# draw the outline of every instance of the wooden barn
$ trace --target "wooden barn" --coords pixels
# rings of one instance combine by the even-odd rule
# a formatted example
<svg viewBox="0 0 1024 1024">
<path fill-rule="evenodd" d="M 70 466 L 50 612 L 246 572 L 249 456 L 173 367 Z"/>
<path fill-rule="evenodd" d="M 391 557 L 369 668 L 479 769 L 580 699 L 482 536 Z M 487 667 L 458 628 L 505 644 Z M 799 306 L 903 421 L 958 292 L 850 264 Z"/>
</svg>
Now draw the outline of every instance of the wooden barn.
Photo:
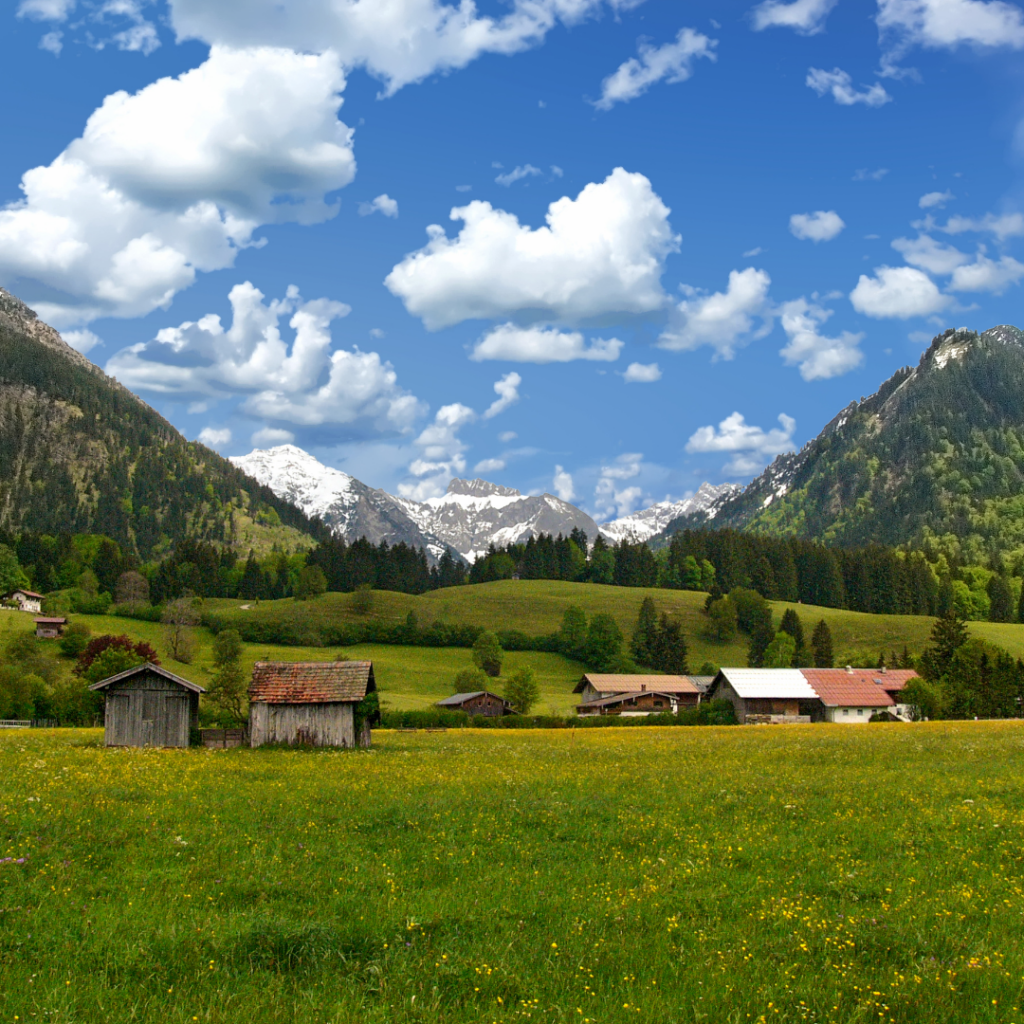
<svg viewBox="0 0 1024 1024">
<path fill-rule="evenodd" d="M 693 705 L 699 702 L 701 691 L 688 676 L 670 675 L 609 674 L 585 673 L 574 688 L 573 693 L 580 694 L 583 705 L 623 694 L 635 695 L 656 691 L 662 694 L 671 694 L 678 705 Z"/>
<path fill-rule="evenodd" d="M 734 705 L 737 721 L 741 724 L 756 724 L 810 722 L 820 713 L 821 704 L 817 694 L 799 669 L 722 668 L 716 676 L 708 693 L 708 699 L 727 699 Z"/>
<path fill-rule="evenodd" d="M 259 662 L 254 666 L 252 682 L 249 690 L 250 708 L 249 721 L 250 745 L 254 747 L 273 743 L 330 747 L 370 746 L 370 718 L 365 719 L 357 737 L 354 710 L 367 695 L 376 691 L 372 661 L 345 662 Z"/>
<path fill-rule="evenodd" d="M 152 663 L 145 663 L 91 685 L 89 689 L 103 693 L 105 700 L 104 725 L 106 746 L 149 747 L 189 747 L 191 730 L 198 725 L 199 696 L 205 689 Z"/>
<path fill-rule="evenodd" d="M 458 693 L 437 702 L 435 706 L 443 709 L 464 711 L 468 714 L 492 717 L 500 717 L 513 712 L 511 706 L 504 698 L 488 691 L 476 691 L 465 693 Z"/>
<path fill-rule="evenodd" d="M 37 617 L 34 619 L 35 629 L 35 633 L 38 638 L 51 639 L 56 639 L 61 637 L 67 624 L 67 619 L 63 617 Z"/>
<path fill-rule="evenodd" d="M 576 713 L 580 716 L 604 715 L 639 716 L 654 714 L 677 713 L 681 706 L 692 706 L 697 703 L 697 693 L 696 688 L 691 692 L 648 690 L 630 691 L 583 703 L 576 707 Z"/>
</svg>

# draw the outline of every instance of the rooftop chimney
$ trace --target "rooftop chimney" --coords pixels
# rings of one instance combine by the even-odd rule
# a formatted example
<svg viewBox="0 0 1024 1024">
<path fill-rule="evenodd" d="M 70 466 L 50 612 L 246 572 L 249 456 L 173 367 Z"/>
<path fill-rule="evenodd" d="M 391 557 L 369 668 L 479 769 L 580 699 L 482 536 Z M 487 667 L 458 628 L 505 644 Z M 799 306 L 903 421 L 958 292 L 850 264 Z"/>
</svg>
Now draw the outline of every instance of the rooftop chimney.
<svg viewBox="0 0 1024 1024">
<path fill-rule="evenodd" d="M 853 674 L 853 670 L 852 666 L 848 665 L 847 664 L 846 669 L 847 674 Z"/>
<path fill-rule="evenodd" d="M 883 663 L 880 670 L 881 674 L 886 674 L 887 670 L 886 666 Z"/>
</svg>

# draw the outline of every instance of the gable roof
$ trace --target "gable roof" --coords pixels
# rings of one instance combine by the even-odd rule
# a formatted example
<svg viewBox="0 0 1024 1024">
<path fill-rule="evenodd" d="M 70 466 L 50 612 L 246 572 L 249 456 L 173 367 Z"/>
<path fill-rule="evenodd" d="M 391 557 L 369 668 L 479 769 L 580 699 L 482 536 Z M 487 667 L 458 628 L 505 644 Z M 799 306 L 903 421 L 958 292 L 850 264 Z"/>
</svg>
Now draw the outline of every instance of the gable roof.
<svg viewBox="0 0 1024 1024">
<path fill-rule="evenodd" d="M 191 692 L 199 694 L 207 692 L 204 688 L 169 671 L 161 666 L 148 662 L 143 663 L 127 670 L 90 685 L 88 689 L 96 691 L 107 688 L 113 684 L 127 679 L 144 671 L 149 671 L 183 687 Z"/>
<path fill-rule="evenodd" d="M 279 704 L 358 702 L 376 689 L 372 661 L 350 661 L 346 662 L 256 662 L 248 695 L 252 702 Z"/>
<path fill-rule="evenodd" d="M 19 594 L 21 594 L 28 598 L 39 599 L 43 599 L 44 595 L 22 588 L 18 588 L 12 592 L 9 596 L 13 597 Z"/>
<path fill-rule="evenodd" d="M 722 668 L 716 677 L 712 690 L 716 689 L 723 679 L 728 682 L 737 695 L 744 699 L 817 699 L 818 695 L 801 672 L 797 669 Z"/>
<path fill-rule="evenodd" d="M 587 701 L 577 705 L 577 711 L 593 708 L 605 707 L 634 700 L 638 697 L 647 695 L 663 697 L 671 701 L 680 695 L 675 691 L 669 691 L 648 690 L 616 694 L 608 697 Z"/>
<path fill-rule="evenodd" d="M 43 616 L 34 618 L 34 623 L 43 625 L 48 624 L 66 624 L 68 620 L 64 617 L 41 617 Z"/>
<path fill-rule="evenodd" d="M 826 706 L 874 706 L 881 707 L 892 706 L 895 702 L 886 688 L 886 681 L 890 673 L 883 674 L 877 669 L 834 669 L 801 669 L 802 673 Z M 913 677 L 917 674 L 911 670 L 899 670 L 899 676 Z M 896 682 L 896 688 L 901 689 L 906 679 Z"/>
<path fill-rule="evenodd" d="M 664 693 L 700 693 L 699 689 L 688 676 L 676 675 L 605 674 L 585 673 L 572 692 L 582 694 L 588 682 L 600 693 L 631 693 L 658 690 Z"/>
<path fill-rule="evenodd" d="M 488 696 L 493 697 L 506 705 L 508 702 L 498 695 L 488 691 L 474 691 L 465 693 L 457 693 L 447 698 L 437 701 L 435 706 L 458 706 L 467 702 L 472 699 L 483 696 Z"/>
</svg>

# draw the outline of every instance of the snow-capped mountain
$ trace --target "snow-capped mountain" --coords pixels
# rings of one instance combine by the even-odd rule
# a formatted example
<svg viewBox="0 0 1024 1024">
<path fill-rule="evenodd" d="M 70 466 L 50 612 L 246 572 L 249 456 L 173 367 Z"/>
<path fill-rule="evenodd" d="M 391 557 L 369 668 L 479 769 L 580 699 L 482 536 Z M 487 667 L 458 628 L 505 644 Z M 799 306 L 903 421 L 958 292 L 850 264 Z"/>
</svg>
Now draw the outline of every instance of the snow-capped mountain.
<svg viewBox="0 0 1024 1024">
<path fill-rule="evenodd" d="M 675 502 L 661 502 L 616 520 L 600 525 L 600 531 L 605 537 L 614 542 L 625 540 L 635 543 L 648 540 L 659 534 L 672 522 L 683 517 L 699 515 L 705 521 L 713 519 L 718 509 L 726 500 L 742 491 L 740 485 L 729 483 L 714 485 L 703 483 L 694 496 Z"/>
</svg>

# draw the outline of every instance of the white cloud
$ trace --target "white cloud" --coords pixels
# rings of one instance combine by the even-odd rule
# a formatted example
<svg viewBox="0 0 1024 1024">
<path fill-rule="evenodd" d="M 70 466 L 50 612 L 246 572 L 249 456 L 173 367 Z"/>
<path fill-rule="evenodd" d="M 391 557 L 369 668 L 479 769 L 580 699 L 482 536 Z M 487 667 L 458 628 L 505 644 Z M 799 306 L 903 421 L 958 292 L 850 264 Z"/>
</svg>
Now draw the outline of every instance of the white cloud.
<svg viewBox="0 0 1024 1024">
<path fill-rule="evenodd" d="M 814 90 L 820 97 L 830 93 L 837 104 L 851 106 L 860 103 L 870 107 L 880 107 L 893 99 L 878 82 L 860 91 L 852 87 L 852 79 L 848 73 L 837 67 L 830 72 L 825 70 L 811 67 L 806 80 L 806 85 Z"/>
<path fill-rule="evenodd" d="M 942 192 L 934 191 L 921 196 L 918 206 L 922 209 L 939 208 L 956 198 L 949 190 Z"/>
<path fill-rule="evenodd" d="M 562 168 L 556 165 L 551 165 L 550 170 L 553 176 L 557 178 L 561 178 L 564 176 L 564 172 Z"/>
<path fill-rule="evenodd" d="M 266 45 L 285 46 L 300 52 L 334 51 L 347 67 L 362 66 L 385 83 L 387 95 L 433 74 L 461 68 L 486 53 L 511 54 L 539 45 L 557 24 L 571 25 L 609 8 L 614 11 L 636 6 L 637 0 L 515 0 L 503 17 L 479 15 L 475 4 L 466 0 L 451 3 L 438 0 L 311 0 L 300 4 L 283 4 L 275 0 L 170 0 L 171 21 L 179 39 L 199 39 L 208 43 L 238 46 Z"/>
<path fill-rule="evenodd" d="M 170 394 L 248 395 L 241 408 L 250 414 L 303 426 L 346 425 L 355 436 L 399 433 L 408 430 L 424 409 L 416 398 L 398 386 L 396 371 L 375 352 L 332 350 L 331 322 L 350 312 L 346 305 L 325 299 L 304 302 L 292 286 L 285 299 L 265 303 L 263 294 L 247 281 L 231 289 L 232 324 L 226 331 L 214 313 L 158 332 L 155 340 L 122 350 L 107 363 L 106 370 L 130 388 Z M 284 318 L 295 333 L 291 346 L 282 337 L 279 322 Z"/>
<path fill-rule="evenodd" d="M 601 520 L 628 515 L 635 510 L 642 498 L 642 488 L 636 485 L 620 486 L 623 482 L 634 479 L 641 474 L 643 455 L 638 453 L 629 453 L 618 456 L 612 464 L 602 466 L 599 479 L 595 488 L 596 519 Z"/>
<path fill-rule="evenodd" d="M 467 192 L 472 191 L 472 185 L 457 185 L 454 189 L 458 192 Z"/>
<path fill-rule="evenodd" d="M 892 242 L 892 247 L 903 255 L 906 262 L 934 274 L 945 275 L 952 273 L 956 268 L 969 261 L 969 256 L 952 246 L 944 245 L 927 234 L 921 234 L 916 239 L 898 238 Z"/>
<path fill-rule="evenodd" d="M 565 333 L 552 328 L 535 327 L 521 328 L 511 324 L 504 324 L 492 329 L 476 344 L 470 357 L 473 361 L 498 360 L 543 364 L 579 360 L 614 361 L 618 358 L 624 343 L 617 339 L 592 339 L 588 347 L 581 332 Z"/>
<path fill-rule="evenodd" d="M 459 436 L 460 430 L 477 419 L 475 411 L 459 402 L 440 407 L 435 416 L 434 421 L 424 429 L 414 443 L 420 448 L 420 455 L 409 465 L 409 471 L 416 481 L 403 483 L 398 486 L 399 495 L 419 501 L 443 494 L 448 483 L 453 476 L 464 472 L 466 467 L 464 455 L 466 446 Z"/>
<path fill-rule="evenodd" d="M 42 36 L 39 43 L 39 48 L 52 53 L 57 57 L 62 52 L 63 46 L 63 33 L 60 31 L 51 31 Z"/>
<path fill-rule="evenodd" d="M 1010 285 L 1015 284 L 1024 276 L 1024 264 L 1008 256 L 1004 256 L 997 262 L 979 253 L 974 262 L 959 266 L 954 270 L 948 287 L 950 291 L 985 292 L 1000 294 Z"/>
<path fill-rule="evenodd" d="M 808 214 L 795 214 L 790 217 L 789 226 L 791 233 L 797 238 L 803 240 L 810 240 L 816 243 L 833 239 L 844 229 L 845 223 L 836 212 L 831 211 L 818 211 Z"/>
<path fill-rule="evenodd" d="M 753 258 L 761 254 L 765 250 L 761 247 L 756 247 L 746 251 L 742 254 L 743 258 Z"/>
<path fill-rule="evenodd" d="M 1024 214 L 1015 212 L 999 215 L 988 213 L 980 218 L 971 218 L 960 216 L 950 217 L 945 226 L 936 224 L 929 219 L 913 225 L 926 230 L 936 230 L 949 234 L 974 233 L 991 233 L 1001 241 L 1007 238 L 1024 235 Z"/>
<path fill-rule="evenodd" d="M 822 31 L 828 15 L 838 0 L 793 0 L 787 3 L 780 0 L 766 0 L 752 9 L 753 28 L 757 31 L 776 26 L 791 28 L 802 35 L 813 35 Z"/>
<path fill-rule="evenodd" d="M 734 456 L 722 469 L 726 474 L 734 476 L 749 475 L 761 468 L 770 457 L 792 450 L 796 420 L 785 414 L 780 414 L 778 418 L 781 428 L 774 428 L 768 431 L 746 423 L 743 414 L 735 412 L 720 422 L 717 429 L 710 425 L 699 428 L 688 440 L 686 450 L 691 453 L 730 452 Z"/>
<path fill-rule="evenodd" d="M 506 468 L 506 463 L 504 459 L 500 458 L 489 458 L 480 461 L 474 467 L 474 473 L 487 473 L 500 471 Z"/>
<path fill-rule="evenodd" d="M 232 433 L 230 429 L 226 428 L 221 429 L 209 427 L 205 427 L 201 431 L 198 436 L 197 440 L 201 443 L 210 448 L 216 449 L 229 444 L 232 438 Z"/>
<path fill-rule="evenodd" d="M 628 102 L 645 93 L 652 85 L 664 80 L 671 84 L 682 82 L 692 76 L 694 60 L 703 57 L 714 61 L 717 42 L 690 28 L 682 28 L 675 40 L 660 47 L 654 47 L 644 40 L 638 44 L 639 58 L 632 58 L 620 65 L 618 69 L 603 81 L 601 98 L 593 104 L 599 109 L 608 110 L 618 102 Z"/>
<path fill-rule="evenodd" d="M 95 334 L 91 331 L 86 329 L 65 331 L 60 335 L 66 343 L 81 354 L 86 354 L 95 347 L 103 344 L 102 340 Z"/>
<path fill-rule="evenodd" d="M 881 181 L 888 173 L 888 168 L 879 168 L 875 170 L 859 169 L 855 172 L 852 180 L 857 181 Z"/>
<path fill-rule="evenodd" d="M 882 266 L 875 269 L 875 277 L 861 275 L 856 286 L 850 294 L 850 300 L 857 312 L 875 318 L 894 318 L 905 319 L 915 316 L 927 316 L 940 311 L 948 306 L 951 301 L 948 296 L 942 295 L 934 283 L 923 271 L 910 267 L 895 267 Z"/>
<path fill-rule="evenodd" d="M 514 431 L 504 431 L 498 435 L 498 439 L 503 443 L 508 443 L 516 439 L 519 435 Z"/>
<path fill-rule="evenodd" d="M 929 48 L 954 48 L 962 44 L 980 47 L 1024 49 L 1024 12 L 1017 6 L 997 0 L 879 0 L 876 20 L 881 34 L 890 51 L 883 63 L 891 64 L 915 44 Z"/>
<path fill-rule="evenodd" d="M 543 172 L 538 168 L 528 163 L 525 165 L 516 167 L 511 171 L 500 175 L 495 178 L 495 182 L 503 186 L 508 187 L 517 181 L 529 177 L 542 175 Z"/>
<path fill-rule="evenodd" d="M 692 350 L 707 344 L 715 349 L 717 358 L 732 359 L 737 347 L 751 339 L 764 336 L 771 328 L 771 312 L 768 302 L 769 276 L 764 270 L 749 268 L 730 272 L 727 291 L 701 296 L 691 288 L 687 291 L 691 297 L 677 305 L 669 326 L 659 339 L 659 347 L 676 351 Z M 755 331 L 755 321 L 758 317 L 763 321 Z"/>
<path fill-rule="evenodd" d="M 296 435 L 290 431 L 278 428 L 263 428 L 253 433 L 251 437 L 251 443 L 256 448 L 266 448 L 293 443 Z"/>
<path fill-rule="evenodd" d="M 499 396 L 484 413 L 484 419 L 489 419 L 499 414 L 519 400 L 518 388 L 522 382 L 521 376 L 514 371 L 506 374 L 494 384 L 494 390 Z"/>
<path fill-rule="evenodd" d="M 571 502 L 575 497 L 573 479 L 570 473 L 565 470 L 561 465 L 556 465 L 552 484 L 555 495 L 564 501 Z"/>
<path fill-rule="evenodd" d="M 358 211 L 361 216 L 367 216 L 379 211 L 389 218 L 397 218 L 399 214 L 398 204 L 397 201 L 391 198 L 385 193 L 378 196 L 371 201 L 360 203 Z"/>
<path fill-rule="evenodd" d="M 286 221 L 317 222 L 337 212 L 324 197 L 351 181 L 355 171 L 350 130 L 336 119 L 345 79 L 334 55 L 312 56 L 276 49 L 233 51 L 214 47 L 204 64 L 175 78 L 163 78 L 132 95 L 122 91 L 109 96 L 91 116 L 82 135 L 50 164 L 27 171 L 22 178 L 23 199 L 0 210 L 0 280 L 21 279 L 20 292 L 46 320 L 63 327 L 107 315 L 134 317 L 168 305 L 177 291 L 191 284 L 197 272 L 228 268 L 260 224 Z"/>
<path fill-rule="evenodd" d="M 625 382 L 648 383 L 656 382 L 662 378 L 662 373 L 657 363 L 645 364 L 634 362 L 629 365 L 623 375 Z"/>
<path fill-rule="evenodd" d="M 75 0 L 21 0 L 17 12 L 17 16 L 38 20 L 61 22 L 66 20 L 75 7 Z"/>
<path fill-rule="evenodd" d="M 861 333 L 842 332 L 838 337 L 828 337 L 819 333 L 819 327 L 832 315 L 832 311 L 807 302 L 803 297 L 783 304 L 780 310 L 781 323 L 790 341 L 780 352 L 787 365 L 797 365 L 804 380 L 830 379 L 853 370 L 863 362 L 863 354 L 858 346 L 865 336 Z"/>
<path fill-rule="evenodd" d="M 643 175 L 616 168 L 603 183 L 589 183 L 574 200 L 566 196 L 549 205 L 546 226 L 534 229 L 521 225 L 515 216 L 479 200 L 452 210 L 451 219 L 465 222 L 457 238 L 449 240 L 440 225 L 429 226 L 430 243 L 395 266 L 384 283 L 431 331 L 470 319 L 519 315 L 535 321 L 575 322 L 614 314 L 645 314 L 660 309 L 666 301 L 660 282 L 665 257 L 678 249 L 679 240 L 669 225 L 667 208 Z"/>
</svg>

